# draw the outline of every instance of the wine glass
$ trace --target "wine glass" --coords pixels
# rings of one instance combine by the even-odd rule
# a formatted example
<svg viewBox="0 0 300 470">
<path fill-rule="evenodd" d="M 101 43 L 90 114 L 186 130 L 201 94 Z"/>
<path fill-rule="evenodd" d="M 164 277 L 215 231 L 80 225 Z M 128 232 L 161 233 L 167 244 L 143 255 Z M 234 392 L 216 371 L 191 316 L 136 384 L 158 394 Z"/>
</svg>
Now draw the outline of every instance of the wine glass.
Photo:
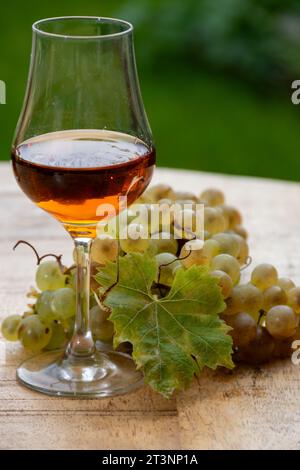
<svg viewBox="0 0 300 470">
<path fill-rule="evenodd" d="M 127 196 L 129 204 L 138 198 L 150 182 L 155 162 L 155 152 L 151 133 L 140 92 L 133 43 L 133 26 L 124 20 L 93 17 L 61 17 L 40 20 L 34 23 L 31 61 L 27 89 L 12 148 L 12 157 L 14 173 L 21 188 L 32 201 L 60 221 L 74 240 L 77 263 L 76 273 L 76 313 L 74 334 L 65 351 L 59 350 L 41 353 L 25 361 L 17 370 L 17 376 L 20 382 L 31 388 L 50 395 L 95 397 L 112 395 L 126 392 L 138 386 L 142 380 L 141 372 L 137 371 L 130 356 L 117 351 L 100 351 L 95 348 L 91 330 L 89 308 L 90 284 L 90 246 L 96 235 L 96 228 L 100 218 L 98 208 L 103 203 L 108 203 L 119 212 L 119 196 Z"/>
</svg>

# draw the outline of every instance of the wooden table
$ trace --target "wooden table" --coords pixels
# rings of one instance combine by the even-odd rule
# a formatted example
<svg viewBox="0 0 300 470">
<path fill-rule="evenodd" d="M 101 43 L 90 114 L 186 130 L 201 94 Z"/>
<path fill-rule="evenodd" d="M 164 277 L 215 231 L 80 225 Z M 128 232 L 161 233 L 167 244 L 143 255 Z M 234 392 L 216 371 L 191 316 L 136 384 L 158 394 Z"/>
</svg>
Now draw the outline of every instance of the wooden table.
<svg viewBox="0 0 300 470">
<path fill-rule="evenodd" d="M 231 375 L 219 372 L 208 371 L 196 380 L 191 388 L 168 401 L 153 392 L 146 386 L 128 395 L 113 398 L 84 400 L 53 398 L 23 388 L 15 381 L 15 369 L 22 355 L 20 345 L 13 343 L 7 343 L 0 337 L 0 449 L 235 449 L 270 449 L 275 448 L 300 449 L 300 368 L 289 361 L 281 361 L 259 368 L 239 368 Z M 254 264 L 264 261 L 274 263 L 282 276 L 290 276 L 300 285 L 300 184 L 242 177 L 209 174 L 180 170 L 158 169 L 154 181 L 164 181 L 181 190 L 191 190 L 198 193 L 204 188 L 214 186 L 225 191 L 228 202 L 240 208 L 244 216 L 246 229 L 251 233 L 250 244 Z M 48 252 L 65 253 L 65 262 L 70 262 L 72 247 L 68 236 L 57 222 L 37 208 L 20 192 L 13 178 L 9 164 L 0 164 L 0 267 L 1 271 L 0 286 L 0 319 L 9 314 L 22 313 L 26 302 L 25 293 L 34 282 L 35 260 L 28 247 L 21 247 L 14 253 L 11 246 L 20 238 L 31 241 L 42 254 Z"/>
</svg>

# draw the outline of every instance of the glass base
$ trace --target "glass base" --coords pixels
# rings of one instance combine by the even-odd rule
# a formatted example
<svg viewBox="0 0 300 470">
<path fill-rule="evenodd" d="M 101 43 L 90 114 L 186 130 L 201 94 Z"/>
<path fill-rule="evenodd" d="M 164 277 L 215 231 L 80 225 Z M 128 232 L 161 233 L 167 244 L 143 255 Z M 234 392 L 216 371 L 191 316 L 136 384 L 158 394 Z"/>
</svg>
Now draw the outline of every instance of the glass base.
<svg viewBox="0 0 300 470">
<path fill-rule="evenodd" d="M 77 357 L 66 357 L 64 350 L 57 350 L 55 351 L 45 352 L 24 361 L 17 370 L 17 379 L 24 385 L 34 390 L 47 394 L 47 395 L 90 398 L 95 397 L 103 397 L 127 393 L 143 384 L 143 377 L 141 373 L 136 370 L 134 362 L 129 355 L 120 352 L 108 351 L 97 351 L 90 357 L 79 358 Z"/>
</svg>

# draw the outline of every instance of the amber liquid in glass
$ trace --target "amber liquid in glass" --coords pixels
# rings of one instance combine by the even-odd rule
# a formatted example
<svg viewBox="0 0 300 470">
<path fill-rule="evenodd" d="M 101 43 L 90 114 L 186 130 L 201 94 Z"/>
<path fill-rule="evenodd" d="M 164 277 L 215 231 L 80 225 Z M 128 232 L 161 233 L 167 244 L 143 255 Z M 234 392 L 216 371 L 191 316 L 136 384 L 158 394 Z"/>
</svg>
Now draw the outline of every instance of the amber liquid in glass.
<svg viewBox="0 0 300 470">
<path fill-rule="evenodd" d="M 119 196 L 127 195 L 128 205 L 138 198 L 147 186 L 151 178 L 155 162 L 155 150 L 136 138 L 125 134 L 103 130 L 74 130 L 49 133 L 28 140 L 17 146 L 12 153 L 13 168 L 17 180 L 24 193 L 40 207 L 54 216 L 65 225 L 68 230 L 76 236 L 85 227 L 91 227 L 91 232 L 99 220 L 99 205 L 104 204 L 111 204 L 117 213 L 119 209 Z"/>
</svg>

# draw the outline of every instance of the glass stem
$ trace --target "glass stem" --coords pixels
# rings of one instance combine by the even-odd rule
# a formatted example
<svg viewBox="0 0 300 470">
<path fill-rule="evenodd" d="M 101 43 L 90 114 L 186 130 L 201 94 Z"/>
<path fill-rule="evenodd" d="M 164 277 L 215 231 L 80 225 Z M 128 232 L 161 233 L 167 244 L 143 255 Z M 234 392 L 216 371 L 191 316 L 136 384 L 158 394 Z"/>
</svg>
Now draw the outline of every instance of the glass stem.
<svg viewBox="0 0 300 470">
<path fill-rule="evenodd" d="M 90 254 L 92 239 L 90 238 L 74 238 L 77 264 L 76 275 L 76 312 L 74 332 L 67 349 L 67 356 L 84 357 L 90 356 L 94 353 L 95 347 L 92 335 L 90 323 L 89 307 L 90 287 Z"/>
</svg>

